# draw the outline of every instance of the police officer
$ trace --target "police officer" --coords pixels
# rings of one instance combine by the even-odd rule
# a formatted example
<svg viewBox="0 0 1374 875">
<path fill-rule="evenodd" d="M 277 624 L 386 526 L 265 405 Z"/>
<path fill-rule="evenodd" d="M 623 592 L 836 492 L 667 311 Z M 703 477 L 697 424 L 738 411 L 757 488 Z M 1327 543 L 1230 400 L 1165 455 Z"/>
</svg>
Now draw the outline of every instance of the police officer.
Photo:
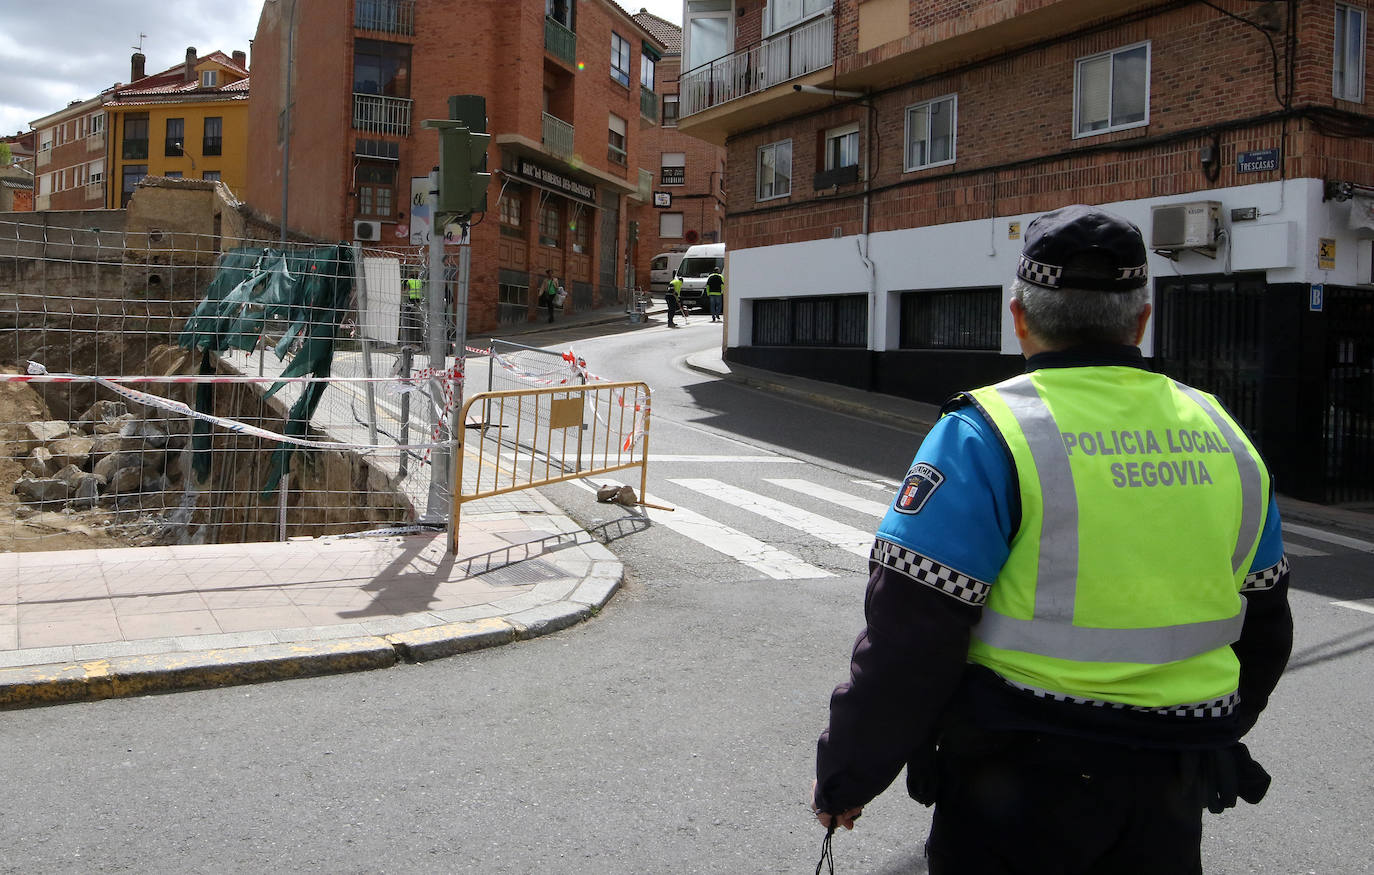
<svg viewBox="0 0 1374 875">
<path fill-rule="evenodd" d="M 723 277 L 718 270 L 713 270 L 704 283 L 712 322 L 719 322 L 722 314 L 723 294 Z"/>
<path fill-rule="evenodd" d="M 1097 207 L 1073 206 L 1040 216 L 1028 228 L 1009 307 L 1026 361 L 1025 374 L 953 397 L 921 447 L 878 531 L 871 557 L 864 629 L 853 649 L 850 678 L 831 695 L 829 727 L 819 739 L 813 805 L 822 824 L 853 828 L 855 816 L 906 767 L 908 793 L 935 809 L 926 851 L 930 873 L 1200 873 L 1201 812 L 1261 799 L 1270 779 L 1238 740 L 1255 724 L 1287 662 L 1292 639 L 1287 566 L 1270 475 L 1253 445 L 1215 397 L 1148 370 L 1138 347 L 1150 315 L 1145 246 L 1137 227 Z"/>
<path fill-rule="evenodd" d="M 675 317 L 682 314 L 681 307 L 681 290 L 683 283 L 682 278 L 675 272 L 668 284 L 668 289 L 665 296 L 665 302 L 667 306 L 668 327 L 678 327 L 674 321 Z"/>
</svg>

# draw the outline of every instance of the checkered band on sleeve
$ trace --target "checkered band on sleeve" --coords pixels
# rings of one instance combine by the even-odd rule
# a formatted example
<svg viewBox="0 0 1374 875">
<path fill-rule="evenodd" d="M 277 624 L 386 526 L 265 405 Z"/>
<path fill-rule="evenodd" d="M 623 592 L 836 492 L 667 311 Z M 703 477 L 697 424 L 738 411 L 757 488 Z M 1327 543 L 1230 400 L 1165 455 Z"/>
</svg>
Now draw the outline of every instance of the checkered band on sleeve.
<svg viewBox="0 0 1374 875">
<path fill-rule="evenodd" d="M 1055 266 L 1043 264 L 1035 261 L 1022 254 L 1019 259 L 1017 270 L 1018 276 L 1028 282 L 1048 288 L 1056 288 L 1060 286 L 1063 270 L 1062 266 Z"/>
<path fill-rule="evenodd" d="M 1241 588 L 1241 592 L 1253 592 L 1269 590 L 1276 585 L 1281 576 L 1289 572 L 1290 566 L 1285 554 L 1276 565 L 1262 570 L 1250 572 L 1246 577 Z"/>
<path fill-rule="evenodd" d="M 990 584 L 974 579 L 955 570 L 892 542 L 879 538 L 874 543 L 870 559 L 874 562 L 971 605 L 980 606 L 985 602 L 990 590 Z"/>
<path fill-rule="evenodd" d="M 1233 692 L 1219 698 L 1205 702 L 1155 707 L 1130 705 L 1116 702 L 1071 696 L 1022 684 L 1003 678 L 1008 685 L 1038 698 L 1082 706 L 1149 713 L 1172 717 L 1216 718 L 1229 716 L 1238 706 L 1240 699 L 1238 692 Z"/>
</svg>

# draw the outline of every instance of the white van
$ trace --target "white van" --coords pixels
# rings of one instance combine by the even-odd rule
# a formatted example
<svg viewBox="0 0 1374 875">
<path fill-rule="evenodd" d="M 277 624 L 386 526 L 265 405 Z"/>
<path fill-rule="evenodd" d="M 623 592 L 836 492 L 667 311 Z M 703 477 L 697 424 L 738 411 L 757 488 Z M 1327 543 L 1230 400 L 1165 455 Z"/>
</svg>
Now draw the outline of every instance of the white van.
<svg viewBox="0 0 1374 875">
<path fill-rule="evenodd" d="M 695 245 L 688 248 L 678 268 L 678 275 L 684 280 L 681 291 L 682 303 L 684 310 L 689 303 L 702 310 L 707 308 L 705 285 L 706 277 L 715 272 L 724 273 L 725 243 L 709 243 Z"/>
<path fill-rule="evenodd" d="M 651 261 L 649 273 L 650 281 L 650 292 L 662 294 L 667 291 L 667 285 L 674 275 L 684 257 L 685 253 L 681 252 L 664 252 L 654 256 Z"/>
</svg>

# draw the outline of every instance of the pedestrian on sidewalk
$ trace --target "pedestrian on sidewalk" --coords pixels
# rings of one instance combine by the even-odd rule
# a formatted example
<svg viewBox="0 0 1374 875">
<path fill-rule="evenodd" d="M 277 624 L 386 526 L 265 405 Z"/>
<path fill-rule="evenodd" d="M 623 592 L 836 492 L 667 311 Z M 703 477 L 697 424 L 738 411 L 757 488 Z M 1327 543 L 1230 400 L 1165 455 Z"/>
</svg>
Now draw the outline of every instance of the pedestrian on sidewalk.
<svg viewBox="0 0 1374 875">
<path fill-rule="evenodd" d="M 674 321 L 676 316 L 683 315 L 684 321 L 686 316 L 682 314 L 681 305 L 681 289 L 683 282 L 680 276 L 675 272 L 673 277 L 669 282 L 665 297 L 667 308 L 668 325 L 673 328 L 678 327 Z"/>
<path fill-rule="evenodd" d="M 706 279 L 705 286 L 709 307 L 712 322 L 720 322 L 723 308 L 723 277 L 718 270 L 714 270 Z"/>
<path fill-rule="evenodd" d="M 866 627 L 853 648 L 850 678 L 831 695 L 829 728 L 819 738 L 813 806 L 822 825 L 847 827 L 906 765 L 908 794 L 935 810 L 926 849 L 930 873 L 1200 873 L 1201 813 L 1262 799 L 1270 779 L 1239 740 L 1255 725 L 1286 664 L 1292 641 L 1288 567 L 1271 480 L 1260 454 L 1215 397 L 1148 370 L 1139 349 L 1151 312 L 1145 245 L 1137 227 L 1106 211 L 1080 204 L 1042 215 L 1028 226 L 1009 305 L 1027 367 L 1023 375 L 953 397 L 922 445 L 876 535 L 865 602 Z"/>
<path fill-rule="evenodd" d="M 547 321 L 552 324 L 555 320 L 554 315 L 554 309 L 561 292 L 561 287 L 552 268 L 548 268 L 545 272 L 545 279 L 541 286 L 539 300 L 545 307 L 547 311 Z"/>
</svg>

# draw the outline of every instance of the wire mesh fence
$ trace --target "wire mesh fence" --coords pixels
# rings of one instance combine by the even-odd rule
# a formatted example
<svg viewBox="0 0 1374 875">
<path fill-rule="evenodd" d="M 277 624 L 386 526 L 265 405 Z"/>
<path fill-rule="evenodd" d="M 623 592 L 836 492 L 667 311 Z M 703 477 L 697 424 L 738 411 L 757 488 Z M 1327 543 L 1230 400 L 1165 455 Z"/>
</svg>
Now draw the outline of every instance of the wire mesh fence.
<svg viewBox="0 0 1374 875">
<path fill-rule="evenodd" d="M 403 281 L 417 269 L 407 256 L 346 246 L 311 246 L 185 233 L 67 229 L 0 221 L 0 484 L 0 551 L 281 539 L 443 521 L 448 499 L 448 415 L 459 402 L 462 358 L 433 361 L 403 344 Z"/>
</svg>

